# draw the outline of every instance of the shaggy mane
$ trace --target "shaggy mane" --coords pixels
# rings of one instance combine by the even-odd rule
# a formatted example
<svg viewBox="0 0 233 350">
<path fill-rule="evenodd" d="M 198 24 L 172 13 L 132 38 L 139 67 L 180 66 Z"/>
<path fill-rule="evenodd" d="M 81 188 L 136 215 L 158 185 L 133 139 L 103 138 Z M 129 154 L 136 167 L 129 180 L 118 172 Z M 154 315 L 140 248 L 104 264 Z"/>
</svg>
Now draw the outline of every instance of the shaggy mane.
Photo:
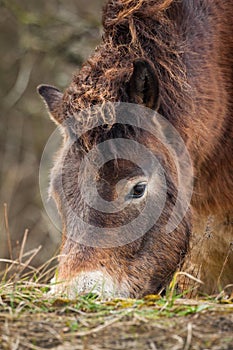
<svg viewBox="0 0 233 350">
<path fill-rule="evenodd" d="M 103 42 L 75 76 L 73 81 L 65 96 L 66 104 L 64 110 L 79 119 L 83 114 L 77 114 L 80 110 L 84 110 L 94 105 L 109 102 L 128 102 L 127 85 L 133 70 L 133 61 L 138 58 L 145 58 L 153 63 L 160 81 L 161 101 L 160 113 L 171 119 L 178 115 L 180 110 L 184 116 L 186 106 L 188 110 L 191 102 L 191 95 L 187 80 L 183 59 L 183 40 L 180 36 L 173 18 L 180 9 L 175 0 L 110 0 L 105 7 L 103 14 L 103 25 L 104 31 Z M 85 115 L 82 124 L 91 122 Z M 92 115 L 92 122 L 94 127 L 95 121 Z M 177 100 L 175 105 L 170 102 Z"/>
</svg>

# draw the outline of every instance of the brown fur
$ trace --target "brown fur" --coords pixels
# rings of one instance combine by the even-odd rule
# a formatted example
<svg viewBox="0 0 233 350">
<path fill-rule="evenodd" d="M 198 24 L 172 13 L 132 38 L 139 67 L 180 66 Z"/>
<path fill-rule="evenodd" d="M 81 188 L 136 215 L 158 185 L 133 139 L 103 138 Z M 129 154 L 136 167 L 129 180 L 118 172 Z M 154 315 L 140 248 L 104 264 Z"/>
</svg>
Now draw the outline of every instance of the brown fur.
<svg viewBox="0 0 233 350">
<path fill-rule="evenodd" d="M 232 223 L 225 226 L 226 217 L 233 217 L 233 87 L 233 31 L 232 24 L 233 2 L 226 0 L 109 0 L 104 10 L 103 21 L 104 30 L 103 41 L 92 56 L 75 76 L 69 88 L 64 93 L 62 106 L 53 117 L 59 121 L 69 119 L 71 115 L 83 125 L 94 125 L 94 121 L 77 112 L 96 104 L 121 101 L 131 102 L 128 92 L 128 85 L 133 69 L 133 61 L 143 58 L 151 63 L 158 77 L 160 90 L 160 103 L 158 112 L 174 125 L 185 141 L 194 165 L 195 185 L 192 201 L 193 213 L 194 238 L 204 234 L 207 218 L 212 215 L 214 239 L 205 242 L 206 247 L 201 254 L 194 247 L 191 259 L 192 269 L 205 283 L 203 290 L 213 292 L 218 286 L 233 282 L 233 268 L 232 253 L 228 254 L 232 236 Z M 65 235 L 62 253 L 67 255 L 60 262 L 60 278 L 69 278 L 77 274 L 79 270 L 94 268 L 97 261 L 107 266 L 112 276 L 125 276 L 131 286 L 131 296 L 157 291 L 164 277 L 164 285 L 171 277 L 181 260 L 177 257 L 184 254 L 188 244 L 187 226 L 189 222 L 188 216 L 174 234 L 174 241 L 168 242 L 163 240 L 163 235 L 159 236 L 159 244 L 154 241 L 152 248 L 148 246 L 140 251 L 141 242 L 135 242 L 128 246 L 110 251 L 79 247 L 69 241 L 69 232 Z M 92 134 L 83 139 L 82 146 L 91 148 L 98 138 Z M 165 252 L 157 261 L 155 256 L 162 246 Z M 169 202 L 162 220 L 163 226 L 169 211 Z M 217 257 L 215 253 L 221 245 L 221 256 Z M 173 172 L 172 166 L 165 162 L 169 172 Z M 175 192 L 175 180 L 173 175 L 171 182 Z M 223 240 L 221 234 L 228 232 L 227 238 Z M 114 117 L 106 123 L 114 125 Z M 190 271 L 189 261 L 186 269 Z M 128 264 L 133 258 L 134 264 Z M 201 270 L 196 267 L 202 265 Z"/>
</svg>

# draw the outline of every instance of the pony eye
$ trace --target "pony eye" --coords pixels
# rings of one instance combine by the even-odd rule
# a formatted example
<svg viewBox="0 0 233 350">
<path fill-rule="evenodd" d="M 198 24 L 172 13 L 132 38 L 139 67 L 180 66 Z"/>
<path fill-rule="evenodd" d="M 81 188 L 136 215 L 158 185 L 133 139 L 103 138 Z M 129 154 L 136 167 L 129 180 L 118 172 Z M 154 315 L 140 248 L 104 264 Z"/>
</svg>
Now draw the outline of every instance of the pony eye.
<svg viewBox="0 0 233 350">
<path fill-rule="evenodd" d="M 130 193 L 130 197 L 133 198 L 140 198 L 144 195 L 146 188 L 146 183 L 139 183 L 135 185 Z"/>
</svg>

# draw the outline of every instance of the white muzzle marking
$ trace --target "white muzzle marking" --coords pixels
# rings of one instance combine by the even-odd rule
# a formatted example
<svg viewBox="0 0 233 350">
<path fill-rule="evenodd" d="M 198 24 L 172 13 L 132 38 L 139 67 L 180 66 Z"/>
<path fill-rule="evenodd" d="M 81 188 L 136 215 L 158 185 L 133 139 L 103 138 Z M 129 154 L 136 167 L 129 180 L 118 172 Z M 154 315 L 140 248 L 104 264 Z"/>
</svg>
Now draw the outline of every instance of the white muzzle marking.
<svg viewBox="0 0 233 350">
<path fill-rule="evenodd" d="M 50 293 L 53 294 L 64 294 L 71 299 L 75 299 L 78 295 L 82 295 L 88 293 L 93 293 L 97 294 L 102 298 L 115 298 L 113 297 L 128 298 L 130 293 L 128 292 L 127 283 L 115 283 L 110 275 L 101 271 L 97 270 L 97 271 L 86 272 L 82 272 L 77 276 L 68 281 L 62 282 L 64 281 L 58 282 L 54 277 L 51 281 L 52 285 Z"/>
</svg>

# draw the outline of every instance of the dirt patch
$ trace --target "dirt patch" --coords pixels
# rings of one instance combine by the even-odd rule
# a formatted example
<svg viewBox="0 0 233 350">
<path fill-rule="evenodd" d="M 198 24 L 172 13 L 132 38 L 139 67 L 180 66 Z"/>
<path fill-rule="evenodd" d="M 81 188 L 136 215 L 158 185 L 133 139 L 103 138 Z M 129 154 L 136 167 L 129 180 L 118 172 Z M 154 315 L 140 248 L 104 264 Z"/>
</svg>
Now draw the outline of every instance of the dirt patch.
<svg viewBox="0 0 233 350">
<path fill-rule="evenodd" d="M 120 312 L 115 310 L 109 311 L 86 312 L 72 306 L 58 308 L 56 311 L 32 314 L 33 310 L 29 313 L 25 312 L 14 315 L 4 312 L 0 313 L 0 349 L 51 349 L 66 350 L 71 349 L 78 350 L 119 349 L 177 350 L 181 349 L 186 350 L 192 349 L 197 350 L 233 350 L 233 304 L 213 306 L 213 308 L 185 316 L 160 316 L 151 308 L 143 308 L 140 312 L 131 308 Z"/>
</svg>

